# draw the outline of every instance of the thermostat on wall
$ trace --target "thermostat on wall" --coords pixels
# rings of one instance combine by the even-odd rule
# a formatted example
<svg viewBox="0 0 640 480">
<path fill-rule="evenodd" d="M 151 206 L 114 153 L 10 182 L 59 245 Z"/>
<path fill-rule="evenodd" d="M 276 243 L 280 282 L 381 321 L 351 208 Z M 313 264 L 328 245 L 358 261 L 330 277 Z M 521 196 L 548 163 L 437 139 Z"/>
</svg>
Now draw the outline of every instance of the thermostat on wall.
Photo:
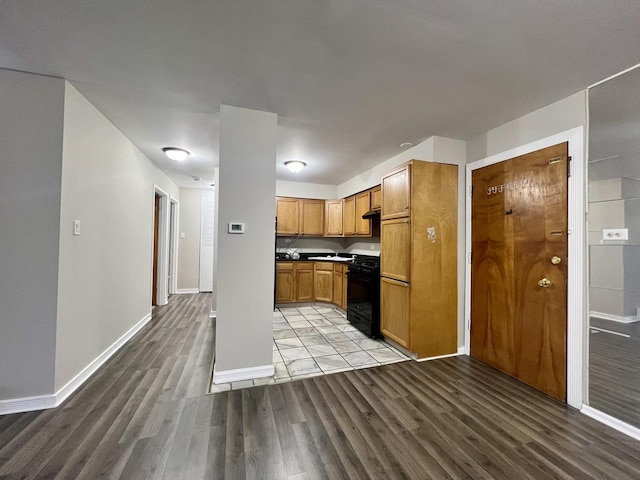
<svg viewBox="0 0 640 480">
<path fill-rule="evenodd" d="M 244 234 L 245 232 L 245 223 L 234 222 L 230 222 L 228 225 L 228 233 L 233 234 Z"/>
</svg>

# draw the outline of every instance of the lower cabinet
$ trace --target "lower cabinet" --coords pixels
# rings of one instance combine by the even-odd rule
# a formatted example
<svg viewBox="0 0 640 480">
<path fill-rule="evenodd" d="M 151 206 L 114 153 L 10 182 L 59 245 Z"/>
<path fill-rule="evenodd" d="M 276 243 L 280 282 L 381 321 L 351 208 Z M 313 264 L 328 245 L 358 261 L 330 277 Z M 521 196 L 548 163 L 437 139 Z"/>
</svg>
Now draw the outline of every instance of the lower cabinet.
<svg viewBox="0 0 640 480">
<path fill-rule="evenodd" d="M 333 284 L 334 264 L 331 262 L 315 262 L 314 270 L 315 270 L 314 282 L 315 288 L 315 299 L 319 301 L 329 302 L 333 302 Z"/>
<path fill-rule="evenodd" d="M 381 333 L 405 348 L 410 348 L 410 287 L 408 283 L 382 277 L 381 280 Z"/>
<path fill-rule="evenodd" d="M 300 302 L 313 301 L 315 297 L 314 294 L 314 262 L 296 262 L 294 265 L 296 290 L 295 301 Z"/>
<path fill-rule="evenodd" d="M 294 302 L 295 298 L 294 266 L 292 262 L 276 262 L 276 284 L 275 299 L 276 303 Z"/>
<path fill-rule="evenodd" d="M 332 303 L 341 308 L 346 310 L 347 296 L 347 275 L 348 265 L 334 262 L 308 262 L 304 261 L 288 262 L 277 261 L 276 270 L 275 303 L 307 302 L 318 301 Z"/>
</svg>

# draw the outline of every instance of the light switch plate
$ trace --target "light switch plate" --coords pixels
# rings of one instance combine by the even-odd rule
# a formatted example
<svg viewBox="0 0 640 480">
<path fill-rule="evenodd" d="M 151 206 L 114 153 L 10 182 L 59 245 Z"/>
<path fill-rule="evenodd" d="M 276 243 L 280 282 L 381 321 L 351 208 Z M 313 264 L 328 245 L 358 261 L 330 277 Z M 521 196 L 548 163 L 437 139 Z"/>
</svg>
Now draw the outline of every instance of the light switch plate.
<svg viewBox="0 0 640 480">
<path fill-rule="evenodd" d="M 621 229 L 603 229 L 603 240 L 628 240 L 628 228 L 623 228 Z"/>
<path fill-rule="evenodd" d="M 81 221 L 79 220 L 74 220 L 73 223 L 73 235 L 75 236 L 79 236 L 81 232 Z"/>
</svg>

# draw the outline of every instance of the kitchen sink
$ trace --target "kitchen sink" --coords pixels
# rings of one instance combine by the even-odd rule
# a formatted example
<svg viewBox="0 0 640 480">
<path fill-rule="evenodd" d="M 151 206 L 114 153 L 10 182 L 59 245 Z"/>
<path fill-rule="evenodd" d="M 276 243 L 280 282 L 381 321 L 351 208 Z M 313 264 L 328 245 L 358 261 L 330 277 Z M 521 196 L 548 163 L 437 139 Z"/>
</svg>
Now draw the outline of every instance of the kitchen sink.
<svg viewBox="0 0 640 480">
<path fill-rule="evenodd" d="M 330 256 L 318 256 L 316 257 L 309 257 L 309 260 L 331 261 L 351 261 L 354 259 L 350 257 Z"/>
</svg>

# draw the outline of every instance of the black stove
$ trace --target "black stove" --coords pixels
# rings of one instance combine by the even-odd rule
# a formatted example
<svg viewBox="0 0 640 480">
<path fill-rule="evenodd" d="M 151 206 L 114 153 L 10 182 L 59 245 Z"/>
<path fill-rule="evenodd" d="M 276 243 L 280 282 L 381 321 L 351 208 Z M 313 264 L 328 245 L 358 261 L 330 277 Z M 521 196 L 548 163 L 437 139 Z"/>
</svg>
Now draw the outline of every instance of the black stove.
<svg viewBox="0 0 640 480">
<path fill-rule="evenodd" d="M 380 331 L 380 262 L 378 257 L 358 257 L 350 264 L 347 274 L 347 319 L 356 328 L 372 338 L 382 338 Z"/>
</svg>

